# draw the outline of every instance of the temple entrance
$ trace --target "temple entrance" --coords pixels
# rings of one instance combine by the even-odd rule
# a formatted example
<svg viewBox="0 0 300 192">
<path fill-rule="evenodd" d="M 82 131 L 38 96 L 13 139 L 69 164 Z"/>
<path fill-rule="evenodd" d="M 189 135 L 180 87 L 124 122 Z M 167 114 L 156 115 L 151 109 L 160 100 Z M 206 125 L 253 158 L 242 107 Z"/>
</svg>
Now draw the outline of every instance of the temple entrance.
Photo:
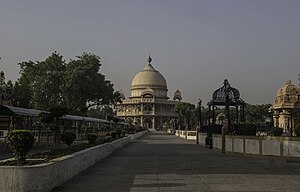
<svg viewBox="0 0 300 192">
<path fill-rule="evenodd" d="M 152 119 L 151 117 L 146 117 L 144 120 L 144 127 L 148 129 L 152 129 L 153 128 L 153 124 Z"/>
</svg>

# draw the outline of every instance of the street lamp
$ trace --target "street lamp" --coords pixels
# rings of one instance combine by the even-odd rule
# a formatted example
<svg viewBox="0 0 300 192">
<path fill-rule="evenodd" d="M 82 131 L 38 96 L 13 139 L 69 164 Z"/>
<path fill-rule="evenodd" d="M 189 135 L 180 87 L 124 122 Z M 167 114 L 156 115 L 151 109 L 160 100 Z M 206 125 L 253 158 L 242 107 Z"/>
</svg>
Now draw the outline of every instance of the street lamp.
<svg viewBox="0 0 300 192">
<path fill-rule="evenodd" d="M 199 144 L 199 132 L 201 128 L 201 122 L 202 120 L 201 117 L 202 119 L 201 114 L 201 107 L 202 101 L 199 97 L 198 106 L 198 114 L 199 124 L 197 129 L 196 127 L 196 144 Z"/>
</svg>

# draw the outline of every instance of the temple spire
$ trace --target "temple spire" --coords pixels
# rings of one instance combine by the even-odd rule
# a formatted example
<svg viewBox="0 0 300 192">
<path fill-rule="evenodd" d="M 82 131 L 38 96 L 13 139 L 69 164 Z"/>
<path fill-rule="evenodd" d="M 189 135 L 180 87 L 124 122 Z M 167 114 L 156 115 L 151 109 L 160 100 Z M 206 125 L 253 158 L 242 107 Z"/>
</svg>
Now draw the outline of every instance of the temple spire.
<svg viewBox="0 0 300 192">
<path fill-rule="evenodd" d="M 152 60 L 152 59 L 150 55 L 150 52 L 149 55 L 148 60 L 147 60 L 150 65 Z"/>
</svg>

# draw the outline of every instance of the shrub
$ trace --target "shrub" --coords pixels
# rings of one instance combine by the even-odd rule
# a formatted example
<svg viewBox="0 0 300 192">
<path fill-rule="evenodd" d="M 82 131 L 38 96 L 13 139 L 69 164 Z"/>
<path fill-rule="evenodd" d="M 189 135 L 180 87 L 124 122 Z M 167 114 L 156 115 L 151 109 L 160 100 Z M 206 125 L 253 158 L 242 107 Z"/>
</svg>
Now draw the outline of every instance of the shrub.
<svg viewBox="0 0 300 192">
<path fill-rule="evenodd" d="M 273 126 L 272 131 L 273 135 L 276 136 L 281 136 L 283 132 L 283 129 L 282 128 L 274 127 Z"/>
<path fill-rule="evenodd" d="M 116 133 L 118 137 L 120 137 L 122 132 L 122 130 L 117 130 Z"/>
<path fill-rule="evenodd" d="M 114 123 L 117 123 L 121 120 L 117 117 L 113 117 L 112 119 Z"/>
<path fill-rule="evenodd" d="M 96 140 L 95 143 L 97 145 L 104 144 L 105 142 L 105 138 L 100 138 Z"/>
<path fill-rule="evenodd" d="M 108 143 L 111 142 L 112 138 L 113 137 L 107 137 L 104 139 L 104 143 Z"/>
<path fill-rule="evenodd" d="M 13 152 L 18 163 L 19 164 L 24 165 L 26 162 L 26 155 L 32 147 L 34 143 L 34 137 L 29 130 L 15 130 L 10 132 L 9 132 L 6 138 L 7 140 L 7 142 Z"/>
<path fill-rule="evenodd" d="M 298 124 L 295 128 L 295 134 L 298 136 L 300 136 L 300 124 Z"/>
<path fill-rule="evenodd" d="M 111 132 L 111 135 L 112 139 L 115 139 L 117 135 L 116 132 Z"/>
<path fill-rule="evenodd" d="M 244 122 L 246 123 L 242 123 L 239 125 L 235 126 L 234 131 L 237 135 L 242 135 L 255 136 L 256 134 L 257 126 L 255 124 L 251 123 Z"/>
<path fill-rule="evenodd" d="M 94 144 L 97 139 L 97 135 L 93 134 L 89 134 L 88 133 L 87 138 L 89 144 Z"/>
<path fill-rule="evenodd" d="M 71 145 L 76 138 L 76 134 L 70 131 L 64 131 L 61 136 L 61 141 L 65 143 L 69 146 Z"/>
</svg>

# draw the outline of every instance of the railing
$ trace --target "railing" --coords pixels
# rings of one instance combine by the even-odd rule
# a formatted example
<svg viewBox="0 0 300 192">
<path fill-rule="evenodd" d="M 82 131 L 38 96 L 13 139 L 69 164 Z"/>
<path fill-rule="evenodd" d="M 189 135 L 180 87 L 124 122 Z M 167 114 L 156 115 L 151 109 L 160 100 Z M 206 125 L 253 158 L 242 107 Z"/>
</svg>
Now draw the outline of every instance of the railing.
<svg viewBox="0 0 300 192">
<path fill-rule="evenodd" d="M 155 115 L 154 112 L 147 112 L 149 113 L 143 112 L 145 113 L 141 112 L 117 112 L 117 116 L 134 116 L 149 115 Z"/>
<path fill-rule="evenodd" d="M 177 116 L 177 114 L 176 113 L 164 112 L 155 112 L 157 113 L 151 112 L 117 112 L 117 116 L 134 116 L 149 115 L 167 116 L 172 116 L 170 117 Z"/>
<path fill-rule="evenodd" d="M 145 103 L 155 103 L 153 102 L 158 103 L 173 104 L 174 104 L 174 101 L 164 99 L 150 98 L 142 98 L 138 99 L 132 99 L 124 100 L 123 99 L 122 104 L 133 104 L 142 103 L 140 102 Z"/>
<path fill-rule="evenodd" d="M 175 135 L 180 137 L 183 138 L 187 138 L 189 140 L 196 140 L 196 131 L 190 131 L 180 130 L 176 130 L 175 133 Z M 186 137 L 186 133 L 187 131 L 187 135 Z"/>
<path fill-rule="evenodd" d="M 155 99 L 151 98 L 144 98 L 140 99 L 134 99 L 124 100 L 123 99 L 122 104 L 134 104 L 142 102 L 147 102 L 148 103 L 155 102 Z"/>
</svg>

